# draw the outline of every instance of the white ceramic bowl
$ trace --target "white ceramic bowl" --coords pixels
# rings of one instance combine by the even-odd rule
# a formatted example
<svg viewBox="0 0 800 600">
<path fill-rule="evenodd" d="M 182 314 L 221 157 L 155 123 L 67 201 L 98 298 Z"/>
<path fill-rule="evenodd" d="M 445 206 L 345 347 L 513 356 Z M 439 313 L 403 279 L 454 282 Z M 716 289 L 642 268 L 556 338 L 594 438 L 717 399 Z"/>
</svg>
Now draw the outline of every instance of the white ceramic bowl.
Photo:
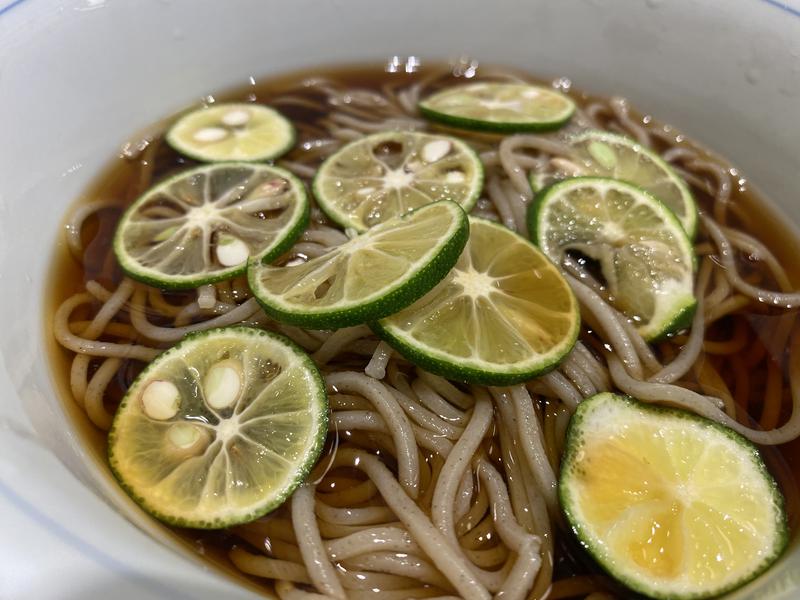
<svg viewBox="0 0 800 600">
<path fill-rule="evenodd" d="M 58 399 L 45 361 L 43 291 L 62 214 L 108 159 L 139 129 L 212 91 L 248 83 L 248 78 L 310 66 L 412 55 L 428 59 L 446 59 L 465 54 L 486 62 L 512 65 L 546 76 L 568 75 L 578 87 L 595 92 L 625 94 L 636 104 L 728 157 L 793 220 L 800 221 L 796 179 L 800 168 L 800 3 L 796 0 L 563 0 L 556 2 L 521 0 L 405 0 L 387 3 L 374 0 L 227 0 L 0 0 L 0 314 L 4 315 L 0 353 L 0 598 L 176 598 L 253 597 L 174 544 L 154 541 L 146 532 L 157 530 L 149 521 L 138 520 L 127 501 L 98 469 L 97 458 L 81 445 Z M 735 595 L 739 598 L 796 597 L 800 594 L 800 548 L 797 543 L 769 573 Z"/>
</svg>

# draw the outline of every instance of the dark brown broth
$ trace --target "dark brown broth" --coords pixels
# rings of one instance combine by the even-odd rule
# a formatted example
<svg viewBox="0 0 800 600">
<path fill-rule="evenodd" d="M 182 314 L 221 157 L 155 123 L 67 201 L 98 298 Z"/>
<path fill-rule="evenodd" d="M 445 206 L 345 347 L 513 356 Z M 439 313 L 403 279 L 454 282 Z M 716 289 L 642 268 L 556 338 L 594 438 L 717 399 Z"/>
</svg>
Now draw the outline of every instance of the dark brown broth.
<svg viewBox="0 0 800 600">
<path fill-rule="evenodd" d="M 86 261 L 83 267 L 73 260 L 63 240 L 58 239 L 52 261 L 49 292 L 45 301 L 46 322 L 50 323 L 55 310 L 64 299 L 83 290 L 86 282 L 95 279 L 106 285 L 115 285 L 122 277 L 110 249 L 115 224 L 122 211 L 138 194 L 136 179 L 139 169 L 138 162 L 119 156 L 110 162 L 77 202 L 84 203 L 99 199 L 114 199 L 114 205 L 97 213 L 85 226 Z M 431 71 L 426 69 L 413 73 L 387 73 L 375 65 L 310 71 L 260 81 L 256 84 L 214 96 L 217 101 L 239 100 L 269 103 L 270 99 L 289 90 L 295 95 L 303 95 L 302 81 L 309 77 L 323 76 L 349 87 L 379 91 L 383 85 L 400 80 L 410 85 Z M 748 220 L 732 218 L 731 223 L 762 240 L 780 260 L 796 287 L 800 287 L 800 242 L 784 219 L 747 186 L 732 190 L 731 204 L 743 207 Z M 69 384 L 69 375 L 72 353 L 59 346 L 48 331 L 47 344 L 55 383 L 73 425 L 79 432 L 98 470 L 107 477 L 112 478 L 106 462 L 106 435 L 91 424 L 83 410 L 72 400 Z M 200 532 L 159 526 L 165 536 L 178 541 L 191 552 L 201 555 L 228 574 L 245 583 L 263 585 L 263 581 L 244 576 L 231 565 L 226 553 L 232 542 L 232 536 L 223 532 Z M 795 538 L 800 517 L 800 502 L 797 491 L 800 474 L 800 439 L 777 448 L 764 448 L 764 456 L 786 495 L 791 528 Z M 766 308 L 755 307 L 752 311 L 720 320 L 709 329 L 708 339 L 728 339 L 734 327 L 745 327 L 755 346 L 759 343 L 759 330 L 777 314 Z M 155 156 L 154 181 L 196 164 L 171 150 L 166 144 L 161 144 Z M 570 544 L 562 548 L 556 560 L 556 577 L 586 572 L 586 561 L 581 552 Z M 131 362 L 108 388 L 109 408 L 113 408 L 141 367 Z M 281 106 L 281 111 L 295 123 L 312 124 L 323 115 L 311 109 Z M 751 415 L 759 416 L 758 390 L 766 376 L 765 369 L 751 371 Z M 569 92 L 580 105 L 590 102 L 593 97 L 573 89 Z M 694 190 L 702 208 L 710 210 L 711 198 Z M 787 356 L 784 352 L 776 355 L 785 377 Z M 730 387 L 735 384 L 729 368 L 722 373 Z M 311 139 L 301 131 L 297 146 Z M 160 136 L 169 120 L 165 120 L 155 131 Z M 741 355 L 754 351 L 749 343 Z M 684 140 L 682 144 L 697 149 L 691 142 Z M 706 355 L 699 360 L 716 360 Z M 756 265 L 742 264 L 745 270 Z M 709 159 L 717 160 L 710 154 L 704 152 Z"/>
</svg>

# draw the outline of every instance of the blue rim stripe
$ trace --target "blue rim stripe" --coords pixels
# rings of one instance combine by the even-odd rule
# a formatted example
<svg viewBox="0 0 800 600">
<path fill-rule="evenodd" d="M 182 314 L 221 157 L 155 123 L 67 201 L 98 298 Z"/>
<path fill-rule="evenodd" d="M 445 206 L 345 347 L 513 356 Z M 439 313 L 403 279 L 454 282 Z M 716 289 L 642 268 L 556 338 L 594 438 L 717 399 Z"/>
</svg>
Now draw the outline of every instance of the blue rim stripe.
<svg viewBox="0 0 800 600">
<path fill-rule="evenodd" d="M 795 8 L 791 6 L 786 2 L 779 0 L 762 0 L 762 1 L 783 11 L 787 13 L 795 16 L 800 18 L 800 9 Z"/>
<path fill-rule="evenodd" d="M 26 1 L 27 0 L 13 0 L 11 3 L 1 8 L 0 9 L 0 16 Z"/>
</svg>

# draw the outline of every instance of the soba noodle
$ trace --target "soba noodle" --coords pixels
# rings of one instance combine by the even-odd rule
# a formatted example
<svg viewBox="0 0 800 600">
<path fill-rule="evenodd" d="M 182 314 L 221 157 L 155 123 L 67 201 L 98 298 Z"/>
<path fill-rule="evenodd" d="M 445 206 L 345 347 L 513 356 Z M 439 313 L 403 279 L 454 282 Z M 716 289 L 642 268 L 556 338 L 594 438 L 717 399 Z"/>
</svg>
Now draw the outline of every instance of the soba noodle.
<svg viewBox="0 0 800 600">
<path fill-rule="evenodd" d="M 242 572 L 271 581 L 280 598 L 372 598 L 448 597 L 482 600 L 490 598 L 605 598 L 609 583 L 604 577 L 582 575 L 554 581 L 555 549 L 562 529 L 556 494 L 556 478 L 568 418 L 584 397 L 615 388 L 646 401 L 680 406 L 730 426 L 758 444 L 777 445 L 800 435 L 800 334 L 794 326 L 799 296 L 777 258 L 762 243 L 738 228 L 730 170 L 691 145 L 677 143 L 673 130 L 634 115 L 623 98 L 585 102 L 571 127 L 596 126 L 629 135 L 657 151 L 683 173 L 703 203 L 697 247 L 700 262 L 697 291 L 700 304 L 689 332 L 650 346 L 610 303 L 603 285 L 578 263 L 568 265 L 568 279 L 580 303 L 584 326 L 579 343 L 558 369 L 524 385 L 502 388 L 464 387 L 415 368 L 363 326 L 331 331 L 310 331 L 277 323 L 263 314 L 242 280 L 209 285 L 176 298 L 126 278 L 104 277 L 64 300 L 54 315 L 54 335 L 73 354 L 69 383 L 74 398 L 97 428 L 108 430 L 114 406 L 108 395 L 109 385 L 124 388 L 140 367 L 189 332 L 242 322 L 280 331 L 308 350 L 325 375 L 332 411 L 329 452 L 287 505 L 258 521 L 234 528 L 229 560 Z M 417 115 L 416 101 L 451 78 L 450 72 L 433 72 L 410 83 L 399 78 L 377 90 L 350 88 L 333 79 L 313 78 L 269 100 L 272 105 L 317 115 L 298 124 L 299 147 L 278 163 L 308 181 L 321 161 L 352 138 L 387 129 L 424 129 L 429 125 Z M 474 210 L 526 236 L 525 211 L 532 197 L 527 174 L 544 168 L 567 173 L 574 169 L 568 147 L 558 135 L 509 135 L 498 141 L 490 136 L 459 132 L 479 152 L 486 169 L 485 195 Z M 318 256 L 349 238 L 314 209 L 311 226 L 292 250 L 293 261 Z M 76 206 L 66 224 L 68 249 L 77 261 L 86 261 L 88 223 L 114 203 L 94 201 Z M 152 184 L 162 143 L 155 135 L 130 151 L 129 160 L 138 165 L 129 200 Z M 771 342 L 757 339 L 745 320 L 745 310 L 777 319 Z M 757 386 L 747 375 L 760 365 L 767 372 L 763 403 L 750 399 Z M 708 331 L 723 318 L 733 323 L 727 339 L 710 339 Z M 480 72 L 486 79 L 517 80 L 511 73 Z M 469 63 L 458 67 L 464 74 L 476 68 Z M 782 374 L 788 364 L 788 387 Z"/>
</svg>

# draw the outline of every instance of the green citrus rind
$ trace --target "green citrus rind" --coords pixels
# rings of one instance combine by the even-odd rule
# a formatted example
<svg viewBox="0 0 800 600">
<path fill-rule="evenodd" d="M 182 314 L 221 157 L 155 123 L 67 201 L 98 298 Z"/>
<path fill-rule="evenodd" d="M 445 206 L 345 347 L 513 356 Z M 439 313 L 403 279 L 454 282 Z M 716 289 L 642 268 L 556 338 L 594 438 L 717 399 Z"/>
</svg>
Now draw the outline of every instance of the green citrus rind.
<svg viewBox="0 0 800 600">
<path fill-rule="evenodd" d="M 411 184 L 397 188 L 396 193 L 407 192 L 411 187 L 415 193 L 428 197 L 429 202 L 447 200 L 456 201 L 467 213 L 473 208 L 479 197 L 483 184 L 484 173 L 482 164 L 477 154 L 469 145 L 455 137 L 443 135 L 418 132 L 394 131 L 386 131 L 366 136 L 347 144 L 325 160 L 316 173 L 312 185 L 312 191 L 321 209 L 333 221 L 344 228 L 351 228 L 363 233 L 376 223 L 366 223 L 364 218 L 358 215 L 356 211 L 363 210 L 363 205 L 374 201 L 370 194 L 366 194 L 356 202 L 352 202 L 352 209 L 347 210 L 341 205 L 351 203 L 347 196 L 334 194 L 329 188 L 329 181 L 342 181 L 344 175 L 334 173 L 343 161 L 347 161 L 366 147 L 383 143 L 410 143 L 420 147 L 423 142 L 448 141 L 457 151 L 468 172 L 465 176 L 466 190 L 457 193 L 444 181 L 439 184 L 444 186 L 437 197 L 430 197 Z M 381 178 L 376 175 L 347 175 L 348 179 L 362 179 L 366 185 L 360 185 L 356 193 L 367 188 L 375 188 L 372 193 L 383 192 L 385 188 L 378 187 L 378 182 Z M 400 215 L 394 210 L 390 210 L 379 218 L 385 219 Z M 433 167 L 436 163 L 427 163 L 425 167 Z M 461 186 L 464 182 L 449 185 Z M 410 207 L 419 208 L 425 203 Z M 374 162 L 364 167 L 374 167 Z M 401 203 L 406 204 L 409 199 L 404 199 Z M 341 187 L 334 184 L 333 189 Z"/>
<path fill-rule="evenodd" d="M 473 357 L 456 356 L 441 348 L 432 347 L 416 339 L 397 325 L 398 321 L 412 323 L 414 319 L 427 320 L 426 306 L 438 294 L 444 294 L 449 298 L 459 293 L 450 289 L 457 277 L 461 260 L 440 285 L 406 310 L 370 324 L 375 333 L 408 360 L 432 373 L 467 383 L 486 385 L 510 385 L 530 380 L 555 368 L 571 350 L 577 339 L 580 327 L 580 315 L 577 301 L 555 266 L 534 246 L 527 240 L 502 226 L 487 220 L 470 217 L 471 232 L 469 241 L 463 253 L 470 253 L 470 244 L 476 239 L 475 228 L 486 228 L 503 237 L 510 239 L 541 264 L 536 270 L 542 275 L 545 269 L 554 277 L 550 284 L 560 284 L 560 289 L 553 289 L 552 294 L 561 293 L 569 306 L 568 313 L 572 316 L 570 324 L 557 343 L 544 353 L 530 354 L 529 360 L 516 360 L 512 363 L 504 363 L 498 360 L 492 362 Z M 480 252 L 493 267 L 498 265 L 492 259 L 493 255 L 501 254 L 509 247 L 508 240 L 501 240 Z M 489 308 L 484 306 L 474 312 L 475 319 L 479 320 Z M 507 318 L 499 311 L 500 318 Z"/>
<path fill-rule="evenodd" d="M 253 260 L 268 262 L 278 257 L 291 247 L 309 224 L 310 205 L 304 184 L 288 171 L 279 167 L 242 162 L 203 165 L 177 174 L 161 182 L 144 193 L 127 209 L 118 222 L 113 242 L 113 250 L 123 271 L 132 278 L 160 289 L 175 290 L 192 289 L 207 284 L 230 279 L 244 273 L 247 267 L 247 261 L 231 267 L 219 266 L 199 272 L 183 274 L 167 273 L 148 265 L 131 255 L 132 245 L 127 239 L 131 231 L 126 231 L 139 211 L 150 201 L 173 186 L 187 181 L 196 176 L 204 176 L 223 169 L 248 170 L 265 177 L 272 176 L 285 179 L 288 183 L 291 196 L 291 211 L 285 223 L 278 232 L 270 232 L 267 228 L 259 242 L 270 241 L 249 257 Z M 173 251 L 182 244 L 170 237 L 160 242 L 149 241 L 153 244 L 164 244 L 166 251 Z M 253 218 L 256 227 L 268 227 L 268 220 Z M 214 231 L 224 231 L 222 226 Z"/>
<path fill-rule="evenodd" d="M 658 292 L 659 305 L 645 324 L 638 326 L 639 333 L 648 341 L 656 341 L 685 328 L 690 324 L 697 306 L 697 301 L 693 294 L 693 275 L 696 268 L 696 258 L 691 242 L 681 224 L 673 212 L 656 198 L 642 189 L 626 182 L 609 178 L 597 177 L 576 177 L 563 180 L 546 187 L 538 193 L 528 210 L 527 218 L 529 235 L 552 261 L 560 263 L 564 249 L 551 244 L 547 238 L 549 226 L 545 222 L 558 198 L 582 187 L 617 191 L 635 198 L 639 206 L 644 206 L 648 216 L 659 219 L 661 228 L 666 228 L 672 236 L 674 243 L 672 248 L 685 266 L 682 281 L 676 282 L 676 288 L 668 293 Z M 595 240 L 601 247 L 604 242 L 598 229 Z M 647 241 L 640 232 L 637 241 L 640 245 Z M 617 241 L 605 245 L 617 247 L 626 245 Z M 643 315 L 627 315 L 640 321 Z M 617 290 L 611 289 L 611 294 L 618 297 Z M 613 227 L 617 227 L 617 223 L 608 223 Z M 652 296 L 657 292 L 649 291 Z M 587 252 L 587 246 L 581 250 Z"/>
<path fill-rule="evenodd" d="M 594 167 L 604 171 L 595 173 L 586 173 L 597 176 L 608 176 L 621 179 L 644 189 L 659 199 L 671 210 L 675 213 L 691 240 L 696 234 L 698 215 L 697 205 L 688 185 L 674 170 L 670 165 L 654 152 L 636 141 L 625 136 L 602 130 L 588 130 L 573 136 L 570 141 L 573 148 L 577 151 L 577 146 L 589 140 L 622 146 L 639 156 L 644 157 L 664 173 L 666 179 L 678 190 L 679 202 L 667 195 L 659 195 L 652 187 L 652 182 L 643 180 L 641 176 L 633 178 L 628 178 L 610 173 L 610 169 L 598 165 L 596 160 L 590 160 Z M 591 155 L 587 148 L 579 157 L 586 161 Z"/>
<path fill-rule="evenodd" d="M 684 410 L 644 403 L 633 398 L 610 393 L 601 393 L 584 400 L 579 406 L 569 422 L 559 478 L 559 498 L 562 510 L 571 529 L 581 544 L 595 560 L 600 567 L 612 577 L 634 591 L 659 600 L 698 600 L 719 596 L 742 586 L 759 576 L 782 554 L 788 544 L 789 534 L 784 499 L 777 484 L 764 463 L 758 449 L 753 443 L 727 427 Z M 678 590 L 667 590 L 664 581 L 653 581 L 649 575 L 640 578 L 634 577 L 613 563 L 605 544 L 590 533 L 591 526 L 582 520 L 572 488 L 575 478 L 580 477 L 582 456 L 587 455 L 582 438 L 585 431 L 593 430 L 606 424 L 593 425 L 591 413 L 604 403 L 618 403 L 653 419 L 669 419 L 685 423 L 689 426 L 699 425 L 702 431 L 724 440 L 737 450 L 742 452 L 752 464 L 754 473 L 762 478 L 769 490 L 769 497 L 763 500 L 771 503 L 774 510 L 774 541 L 771 552 L 749 571 L 720 587 L 703 591 Z"/>
<path fill-rule="evenodd" d="M 116 412 L 108 438 L 108 454 L 111 470 L 123 488 L 144 510 L 160 520 L 174 526 L 204 529 L 218 529 L 252 521 L 280 506 L 305 479 L 321 453 L 327 435 L 328 405 L 325 383 L 316 365 L 294 342 L 278 334 L 250 327 L 234 326 L 193 333 L 160 355 L 143 370 L 131 385 Z M 151 420 L 141 409 L 140 393 L 148 383 L 170 371 L 171 363 L 181 361 L 186 371 L 182 378 L 195 378 L 201 388 L 204 373 L 190 374 L 192 368 L 202 364 L 202 355 L 211 345 L 226 343 L 226 339 L 235 348 L 235 341 L 240 341 L 243 355 L 249 353 L 250 358 L 260 364 L 278 365 L 283 369 L 262 390 L 280 381 L 282 375 L 296 377 L 298 390 L 297 397 L 304 399 L 302 406 L 292 413 L 295 424 L 298 418 L 294 413 L 304 411 L 311 420 L 297 456 L 283 457 L 278 464 L 288 463 L 278 482 L 262 482 L 268 489 L 257 488 L 253 495 L 258 499 L 242 506 L 232 506 L 217 510 L 182 510 L 186 497 L 174 498 L 168 494 L 159 496 L 154 486 L 142 486 L 141 472 L 153 466 L 153 462 L 141 460 L 137 463 L 131 451 L 143 431 L 136 419 Z M 189 415 L 201 419 L 215 414 L 221 423 L 224 419 L 204 404 L 202 413 Z M 242 418 L 243 427 L 270 415 L 262 412 L 256 417 Z M 204 457 L 204 453 L 188 459 L 163 478 L 159 483 L 190 461 Z M 238 413 L 240 418 L 260 400 L 256 397 Z M 259 441 L 264 449 L 270 448 L 271 435 Z M 230 494 L 245 493 L 238 487 L 224 490 Z M 219 441 L 214 437 L 207 447 L 206 452 Z M 196 494 L 187 501 L 201 501 Z M 272 416 L 281 420 L 279 412 Z M 237 465 L 233 457 L 229 465 Z M 243 488 L 249 493 L 249 484 Z M 188 416 L 180 412 L 179 417 Z"/>
<path fill-rule="evenodd" d="M 562 127 L 570 120 L 576 109 L 575 103 L 567 96 L 553 89 L 527 84 L 512 84 L 477 82 L 475 83 L 450 87 L 435 93 L 421 101 L 418 105 L 420 112 L 428 119 L 457 128 L 501 133 L 553 131 Z M 519 89 L 519 93 L 533 93 L 557 100 L 564 105 L 561 111 L 547 118 L 542 118 L 530 113 L 517 120 L 495 120 L 491 118 L 470 117 L 453 111 L 448 111 L 440 105 L 455 94 L 474 95 L 477 103 L 479 93 L 485 93 L 489 96 L 512 92 Z"/>
<path fill-rule="evenodd" d="M 414 226 L 414 222 L 430 217 L 434 210 L 447 220 L 447 229 L 434 239 L 423 239 L 410 235 L 408 240 L 417 240 L 426 246 L 424 258 L 419 260 L 400 277 L 370 294 L 328 306 L 309 306 L 307 302 L 289 302 L 282 297 L 286 294 L 274 292 L 266 288 L 264 281 L 275 282 L 275 275 L 296 267 L 275 267 L 251 261 L 248 270 L 248 280 L 252 291 L 265 312 L 277 320 L 290 324 L 312 329 L 332 329 L 370 322 L 396 312 L 418 299 L 435 286 L 449 271 L 457 260 L 469 236 L 468 218 L 459 205 L 450 201 L 440 201 L 417 209 L 379 224 L 339 247 L 300 266 L 304 268 L 308 265 L 323 269 L 333 261 L 340 260 L 342 256 L 349 257 L 354 248 L 370 248 L 374 240 L 397 227 Z M 346 272 L 346 268 L 337 269 Z"/>
<path fill-rule="evenodd" d="M 190 158 L 202 162 L 263 162 L 273 160 L 288 152 L 296 143 L 296 131 L 291 122 L 278 111 L 268 106 L 252 103 L 226 103 L 212 105 L 193 110 L 179 118 L 170 128 L 164 138 L 173 149 Z M 210 144 L 204 147 L 201 143 L 188 141 L 181 138 L 201 125 L 203 121 L 208 121 L 213 126 L 226 127 L 221 122 L 216 123 L 212 115 L 220 114 L 224 110 L 246 110 L 255 113 L 258 119 L 270 125 L 275 129 L 273 139 L 265 140 L 261 149 L 251 153 L 215 151 L 209 150 Z M 228 130 L 233 131 L 235 127 Z"/>
</svg>

